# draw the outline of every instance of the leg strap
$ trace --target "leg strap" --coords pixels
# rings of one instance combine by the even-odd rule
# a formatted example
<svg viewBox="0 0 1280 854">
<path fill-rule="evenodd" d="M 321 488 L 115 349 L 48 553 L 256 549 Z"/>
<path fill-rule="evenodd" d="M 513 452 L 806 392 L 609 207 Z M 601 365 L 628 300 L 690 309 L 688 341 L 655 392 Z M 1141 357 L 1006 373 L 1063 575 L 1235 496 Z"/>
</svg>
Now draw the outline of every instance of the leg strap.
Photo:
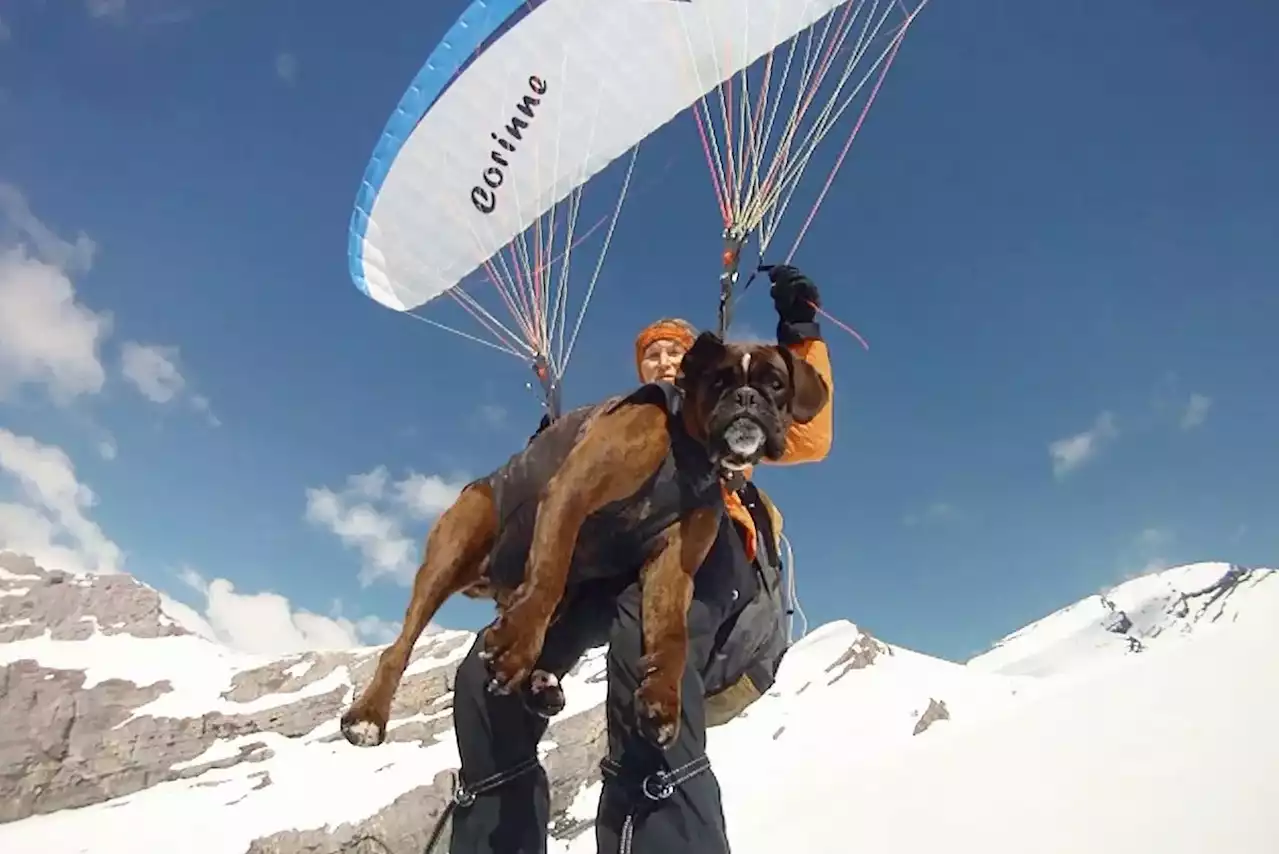
<svg viewBox="0 0 1280 854">
<path fill-rule="evenodd" d="M 432 854 L 433 850 L 455 809 L 470 807 L 478 796 L 501 786 L 539 767 L 539 761 L 535 756 L 507 770 L 492 775 L 470 786 L 461 783 L 461 773 L 454 774 L 452 796 L 438 820 L 424 848 L 424 854 Z"/>
<path fill-rule="evenodd" d="M 620 832 L 620 849 L 618 854 L 631 854 L 633 841 L 635 820 L 638 814 L 655 809 L 659 803 L 671 797 L 676 787 L 710 768 L 710 761 L 704 754 L 676 768 L 668 770 L 656 770 L 637 780 L 633 775 L 627 775 L 621 764 L 609 758 L 604 759 L 600 765 L 603 778 L 616 781 L 642 795 L 645 801 L 637 801 L 628 812 Z"/>
</svg>

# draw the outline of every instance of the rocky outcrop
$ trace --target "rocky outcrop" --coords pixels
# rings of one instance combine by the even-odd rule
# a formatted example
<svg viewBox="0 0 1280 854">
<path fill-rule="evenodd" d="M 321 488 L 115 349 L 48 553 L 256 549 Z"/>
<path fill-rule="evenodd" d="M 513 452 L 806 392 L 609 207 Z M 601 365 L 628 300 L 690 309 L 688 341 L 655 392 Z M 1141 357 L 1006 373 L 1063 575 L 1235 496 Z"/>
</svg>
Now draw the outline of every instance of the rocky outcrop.
<svg viewBox="0 0 1280 854">
<path fill-rule="evenodd" d="M 1227 612 L 1227 607 L 1236 592 L 1258 583 L 1272 570 L 1264 568 L 1254 569 L 1230 563 L 1218 578 L 1208 584 L 1189 590 L 1179 590 L 1171 587 L 1157 602 L 1158 608 L 1146 603 L 1146 613 L 1139 616 L 1137 610 L 1131 613 L 1119 607 L 1106 592 L 1099 596 L 1100 602 L 1107 612 L 1102 621 L 1102 628 L 1108 632 L 1122 636 L 1127 644 L 1127 651 L 1137 653 L 1147 649 L 1142 641 L 1157 637 L 1166 632 L 1188 633 L 1201 621 L 1215 622 Z"/>
<path fill-rule="evenodd" d="M 1180 594 L 1170 607 L 1170 613 L 1182 620 L 1193 623 L 1202 619 L 1215 622 L 1225 614 L 1227 602 L 1236 591 L 1258 584 L 1272 570 L 1263 568 L 1252 568 L 1231 564 L 1217 581 L 1198 589 Z"/>
<path fill-rule="evenodd" d="M 927 708 L 915 725 L 912 734 L 914 736 L 921 734 L 937 721 L 950 719 L 950 715 L 945 702 L 931 698 Z"/>
<path fill-rule="evenodd" d="M 226 776 L 201 780 L 208 772 L 270 761 L 283 739 L 324 743 L 342 740 L 334 724 L 357 686 L 368 682 L 376 665 L 376 649 L 304 653 L 256 663 L 227 674 L 225 687 L 208 699 L 225 701 L 217 708 L 151 714 L 148 705 L 171 698 L 177 688 L 168 678 L 145 684 L 40 662 L 37 650 L 25 657 L 14 649 L 40 650 L 43 641 L 96 641 L 97 636 L 127 635 L 150 642 L 207 645 L 166 613 L 159 593 L 127 575 L 80 575 L 45 570 L 25 557 L 0 554 L 0 644 L 13 643 L 0 674 L 0 823 L 121 798 L 167 781 L 190 780 L 198 787 L 226 785 Z M 448 772 L 407 792 L 364 821 L 335 829 L 286 831 L 253 842 L 252 850 L 265 852 L 338 851 L 420 851 L 431 825 L 429 817 L 439 813 L 451 793 Z M 474 638 L 469 633 L 449 632 L 422 638 L 393 704 L 387 742 L 430 745 L 450 734 L 454 665 Z M 598 779 L 597 761 L 603 750 L 604 716 L 598 708 L 553 723 L 547 737 L 556 744 L 543 761 L 552 779 L 553 811 L 562 812 L 582 786 Z M 253 792 L 273 784 L 268 770 L 246 771 Z"/>
<path fill-rule="evenodd" d="M 125 634 L 141 638 L 149 638 L 191 634 L 163 612 L 159 593 L 125 574 L 79 575 L 41 568 L 28 557 L 6 553 L 0 555 L 0 642 L 18 641 L 48 635 L 54 640 L 82 640 L 95 633 L 108 635 Z"/>
<path fill-rule="evenodd" d="M 852 671 L 863 669 L 872 665 L 880 655 L 893 655 L 892 648 L 864 632 L 860 632 L 857 638 L 844 653 L 825 669 L 827 673 L 839 670 L 831 679 L 829 684 L 833 684 Z"/>
<path fill-rule="evenodd" d="M 262 760 L 272 755 L 264 742 L 243 741 L 231 755 L 199 761 L 217 742 L 268 733 L 295 739 L 340 715 L 349 689 L 343 686 L 250 714 L 229 714 L 215 711 L 191 717 L 135 716 L 135 712 L 171 689 L 167 681 L 141 687 L 113 678 L 86 689 L 84 672 L 53 669 L 25 659 L 0 670 L 0 821 L 13 821 L 33 814 L 86 805 L 128 794 L 164 781 L 200 775 L 209 769 Z M 444 682 L 437 674 L 436 679 L 416 681 Z"/>
<path fill-rule="evenodd" d="M 440 772 L 431 782 L 404 793 L 373 816 L 358 823 L 346 823 L 332 828 L 283 831 L 252 841 L 247 854 L 356 854 L 363 851 L 372 854 L 422 854 L 453 793 L 454 778 L 452 772 Z M 563 814 L 582 787 L 598 781 L 598 759 L 605 750 L 604 718 L 599 707 L 553 723 L 546 736 L 557 745 L 543 760 L 551 785 L 552 835 L 566 838 L 584 829 L 583 824 L 563 820 Z M 448 840 L 447 825 L 443 825 L 439 840 Z M 444 842 L 438 842 L 432 853 L 445 850 Z"/>
<path fill-rule="evenodd" d="M 419 853 L 450 797 L 456 756 L 450 743 L 455 665 L 474 640 L 472 633 L 444 632 L 421 638 L 394 702 L 386 745 L 367 750 L 342 742 L 336 719 L 373 672 L 377 650 L 369 648 L 271 657 L 241 655 L 193 633 L 166 610 L 169 600 L 127 576 L 88 576 L 46 571 L 27 560 L 0 555 L 0 819 L 4 850 L 98 850 L 125 844 L 136 824 L 171 810 L 175 820 L 154 828 L 163 850 L 194 850 L 184 813 L 203 828 L 216 825 L 229 833 L 203 849 L 218 854 Z M 896 651 L 847 622 L 833 627 L 788 661 L 793 670 L 761 699 L 746 723 L 762 753 L 740 751 L 736 737 L 712 761 L 734 768 L 724 779 L 746 780 L 764 755 L 780 761 L 791 748 L 786 722 L 811 720 L 802 708 L 832 702 L 849 703 L 850 718 L 860 722 L 846 737 L 910 741 L 905 720 L 914 721 L 914 735 L 967 709 L 948 706 L 942 695 L 966 707 L 977 696 L 1002 698 L 1011 686 L 984 678 L 953 694 L 956 669 L 939 668 L 926 657 Z M 1204 565 L 1116 590 L 1109 610 L 1092 597 L 1063 612 L 1090 637 L 1085 650 L 1147 643 L 1160 631 L 1169 636 L 1201 621 L 1230 620 L 1267 572 Z M 605 740 L 602 700 L 603 659 L 598 649 L 584 657 L 565 681 L 575 712 L 553 720 L 540 750 L 551 783 L 552 835 L 564 840 L 590 833 L 591 820 L 570 807 L 597 777 Z M 15 820 L 70 807 L 85 808 L 66 823 Z M 1103 632 L 1099 620 L 1120 611 L 1131 624 L 1124 633 Z M 860 710 L 862 678 L 875 698 Z M 923 713 L 916 703 L 933 695 Z"/>
</svg>

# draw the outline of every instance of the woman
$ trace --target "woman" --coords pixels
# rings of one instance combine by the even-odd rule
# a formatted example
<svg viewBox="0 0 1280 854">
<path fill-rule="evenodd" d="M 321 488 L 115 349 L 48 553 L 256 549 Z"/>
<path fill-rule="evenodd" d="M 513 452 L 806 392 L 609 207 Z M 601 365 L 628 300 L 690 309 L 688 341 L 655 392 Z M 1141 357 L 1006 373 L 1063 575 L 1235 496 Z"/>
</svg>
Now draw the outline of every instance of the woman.
<svg viewBox="0 0 1280 854">
<path fill-rule="evenodd" d="M 600 854 L 722 854 L 729 852 L 718 783 L 705 755 L 706 729 L 733 718 L 771 686 L 787 644 L 777 552 L 782 518 L 749 479 L 744 488 L 724 493 L 726 511 L 718 538 L 695 577 L 695 591 L 689 614 L 689 657 L 682 685 L 682 716 L 679 736 L 664 752 L 650 745 L 634 728 L 633 696 L 641 678 L 640 585 L 605 584 L 580 594 L 548 631 L 538 668 L 563 677 L 588 649 L 608 643 L 606 708 L 608 751 L 602 766 L 603 786 L 595 825 Z M 453 714 L 461 763 L 459 796 L 453 814 L 449 854 L 545 854 L 550 808 L 549 784 L 535 752 L 549 722 L 528 709 L 519 695 L 492 695 L 485 689 L 490 676 L 478 655 L 483 645 L 478 638 L 456 674 Z M 777 267 L 770 271 L 779 343 L 815 366 L 833 390 L 828 352 L 814 318 L 820 295 L 811 281 L 793 267 Z M 696 329 L 681 319 L 662 319 L 642 330 L 635 342 L 636 369 L 642 383 L 675 380 L 682 357 L 696 339 Z M 791 427 L 781 464 L 816 462 L 826 457 L 832 440 L 832 408 L 830 403 L 813 421 Z"/>
</svg>

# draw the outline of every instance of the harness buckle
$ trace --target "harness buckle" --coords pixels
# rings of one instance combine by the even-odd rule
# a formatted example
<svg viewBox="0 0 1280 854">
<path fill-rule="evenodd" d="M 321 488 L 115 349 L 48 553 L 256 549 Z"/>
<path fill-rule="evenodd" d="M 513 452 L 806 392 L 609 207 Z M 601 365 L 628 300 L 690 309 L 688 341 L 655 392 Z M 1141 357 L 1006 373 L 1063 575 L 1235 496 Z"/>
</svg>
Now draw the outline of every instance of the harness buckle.
<svg viewBox="0 0 1280 854">
<path fill-rule="evenodd" d="M 646 776 L 641 783 L 641 790 L 647 799 L 654 801 L 660 801 L 669 798 L 674 792 L 674 785 L 665 772 L 658 771 Z"/>
</svg>

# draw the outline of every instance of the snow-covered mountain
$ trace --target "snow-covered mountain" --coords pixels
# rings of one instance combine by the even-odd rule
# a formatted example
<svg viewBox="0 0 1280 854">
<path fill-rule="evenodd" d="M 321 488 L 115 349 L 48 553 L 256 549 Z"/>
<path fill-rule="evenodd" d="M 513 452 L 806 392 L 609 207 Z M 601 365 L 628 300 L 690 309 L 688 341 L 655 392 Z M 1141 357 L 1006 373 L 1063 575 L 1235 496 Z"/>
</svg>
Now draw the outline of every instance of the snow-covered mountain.
<svg viewBox="0 0 1280 854">
<path fill-rule="evenodd" d="M 1001 853 L 1106 851 L 1272 853 L 1278 849 L 1280 621 L 1275 571 L 1205 563 L 1140 577 L 1032 623 L 965 664 L 943 661 L 874 639 L 847 621 L 822 626 L 791 649 L 773 690 L 739 719 L 711 732 L 709 750 L 724 790 L 735 854 L 779 852 L 910 854 L 941 849 Z M 199 634 L 180 608 L 128 576 L 80 576 L 47 571 L 20 557 L 0 557 L 0 851 L 50 854 L 176 851 L 199 854 L 259 852 L 419 852 L 448 794 L 457 758 L 450 730 L 451 672 L 473 638 L 468 632 L 439 632 L 422 638 L 396 702 L 387 743 L 371 750 L 351 747 L 338 734 L 337 717 L 372 671 L 377 648 L 314 652 L 278 659 L 234 653 Z M 570 705 L 554 722 L 541 750 L 553 783 L 553 852 L 583 854 L 596 850 L 591 830 L 602 741 L 603 660 L 591 653 L 565 682 Z"/>
</svg>

